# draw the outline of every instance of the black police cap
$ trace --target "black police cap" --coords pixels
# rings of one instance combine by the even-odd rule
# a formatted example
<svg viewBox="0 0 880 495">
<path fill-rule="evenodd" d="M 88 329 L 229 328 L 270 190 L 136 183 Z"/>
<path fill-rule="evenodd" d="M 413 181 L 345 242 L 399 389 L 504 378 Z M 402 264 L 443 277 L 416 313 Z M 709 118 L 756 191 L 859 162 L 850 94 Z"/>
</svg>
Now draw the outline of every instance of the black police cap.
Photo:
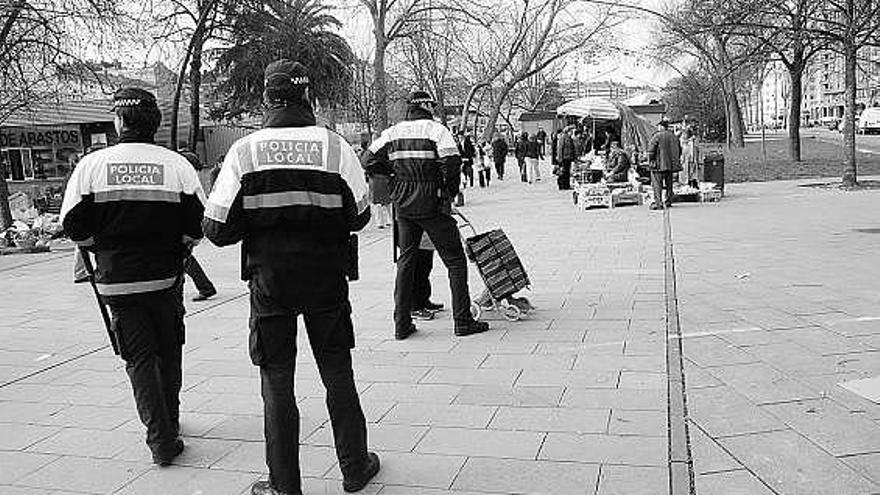
<svg viewBox="0 0 880 495">
<path fill-rule="evenodd" d="M 428 92 L 421 90 L 411 92 L 407 100 L 408 105 L 414 105 L 429 104 L 434 105 L 435 103 L 434 99 Z"/>
<path fill-rule="evenodd" d="M 119 108 L 132 107 L 156 107 L 156 98 L 151 92 L 137 87 L 126 87 L 116 91 L 113 96 L 113 106 L 111 112 Z"/>
<path fill-rule="evenodd" d="M 264 75 L 264 85 L 267 87 L 308 86 L 310 81 L 307 69 L 301 63 L 292 61 L 288 59 L 280 59 L 271 63 L 265 68 Z"/>
</svg>

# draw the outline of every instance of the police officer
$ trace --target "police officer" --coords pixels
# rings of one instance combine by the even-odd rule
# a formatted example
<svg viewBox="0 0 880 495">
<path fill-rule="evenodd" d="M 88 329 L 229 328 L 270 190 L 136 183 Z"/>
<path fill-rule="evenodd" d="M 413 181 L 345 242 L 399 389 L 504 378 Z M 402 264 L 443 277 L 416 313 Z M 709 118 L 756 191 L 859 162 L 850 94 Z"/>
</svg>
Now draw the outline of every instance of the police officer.
<svg viewBox="0 0 880 495">
<path fill-rule="evenodd" d="M 60 218 L 67 234 L 80 246 L 94 253 L 96 258 L 95 281 L 100 296 L 109 306 L 112 316 L 112 334 L 131 382 L 140 419 L 147 428 L 146 442 L 152 452 L 153 463 L 168 465 L 185 447 L 179 436 L 179 393 L 182 381 L 181 358 L 184 330 L 181 284 L 184 258 L 189 248 L 202 237 L 203 192 L 196 173 L 184 157 L 152 142 L 162 117 L 151 92 L 136 88 L 124 88 L 114 93 L 115 124 L 120 143 L 85 156 L 75 169 L 67 185 Z"/>
<path fill-rule="evenodd" d="M 417 331 L 412 321 L 413 289 L 417 253 L 423 232 L 427 233 L 448 270 L 451 288 L 455 336 L 464 336 L 484 332 L 489 328 L 487 323 L 474 320 L 471 315 L 466 260 L 457 224 L 451 214 L 451 200 L 459 193 L 461 160 L 453 135 L 447 128 L 432 119 L 434 100 L 425 91 L 414 91 L 409 97 L 405 120 L 387 129 L 370 145 L 366 168 L 371 173 L 393 175 L 392 198 L 397 211 L 398 238 L 401 251 L 398 261 L 395 289 L 395 337 L 399 340 L 405 339 Z"/>
<path fill-rule="evenodd" d="M 355 346 L 346 272 L 352 257 L 349 252 L 350 232 L 360 230 L 370 221 L 366 181 L 357 155 L 342 137 L 316 124 L 309 89 L 309 75 L 301 64 L 284 59 L 268 64 L 264 74 L 264 101 L 267 107 L 263 129 L 238 140 L 228 151 L 206 207 L 205 229 L 207 237 L 220 247 L 243 241 L 243 278 L 249 282 L 251 307 L 249 352 L 252 362 L 260 367 L 269 480 L 253 484 L 252 494 L 301 494 L 299 458 L 299 415 L 294 394 L 294 371 L 296 363 L 296 317 L 302 314 L 318 370 L 327 392 L 327 404 L 345 492 L 360 491 L 379 470 L 379 456 L 367 450 L 367 428 L 353 377 L 350 349 Z"/>
</svg>

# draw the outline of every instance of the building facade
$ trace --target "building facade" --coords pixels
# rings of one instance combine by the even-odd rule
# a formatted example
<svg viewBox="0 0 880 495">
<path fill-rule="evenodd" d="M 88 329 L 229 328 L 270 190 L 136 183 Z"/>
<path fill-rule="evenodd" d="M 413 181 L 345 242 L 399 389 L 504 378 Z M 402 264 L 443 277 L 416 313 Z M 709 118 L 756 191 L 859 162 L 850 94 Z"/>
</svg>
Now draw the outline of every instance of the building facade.
<svg viewBox="0 0 880 495">
<path fill-rule="evenodd" d="M 814 56 L 807 70 L 804 80 L 804 96 L 802 106 L 804 123 L 818 123 L 825 119 L 834 118 L 838 119 L 843 117 L 845 83 L 843 55 L 830 51 L 823 51 Z M 864 47 L 858 54 L 856 103 L 857 101 L 857 112 L 866 107 L 880 106 L 880 47 Z"/>
</svg>

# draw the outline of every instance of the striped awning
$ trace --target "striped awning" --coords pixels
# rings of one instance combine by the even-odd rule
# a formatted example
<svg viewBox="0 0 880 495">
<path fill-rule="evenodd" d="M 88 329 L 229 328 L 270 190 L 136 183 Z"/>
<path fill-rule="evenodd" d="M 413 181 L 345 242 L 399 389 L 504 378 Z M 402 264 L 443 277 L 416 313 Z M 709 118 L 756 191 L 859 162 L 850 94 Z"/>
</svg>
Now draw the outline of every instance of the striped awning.
<svg viewBox="0 0 880 495">
<path fill-rule="evenodd" d="M 570 101 L 557 108 L 557 115 L 564 116 L 588 117 L 592 119 L 603 120 L 615 120 L 620 118 L 620 114 L 617 108 L 612 101 L 606 98 L 598 97 L 586 97 Z"/>
</svg>

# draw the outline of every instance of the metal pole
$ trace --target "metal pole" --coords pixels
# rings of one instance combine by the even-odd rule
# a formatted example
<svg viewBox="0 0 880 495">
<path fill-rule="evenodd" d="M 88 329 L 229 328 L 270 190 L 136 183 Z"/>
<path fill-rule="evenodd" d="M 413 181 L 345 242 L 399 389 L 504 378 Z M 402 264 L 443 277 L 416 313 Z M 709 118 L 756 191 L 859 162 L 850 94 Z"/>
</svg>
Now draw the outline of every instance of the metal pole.
<svg viewBox="0 0 880 495">
<path fill-rule="evenodd" d="M 111 318 L 107 307 L 101 297 L 96 285 L 95 274 L 89 253 L 81 248 L 78 248 L 84 266 L 89 276 L 89 281 L 96 299 L 110 342 L 112 348 L 116 356 L 120 354 L 117 340 L 112 328 Z"/>
</svg>

